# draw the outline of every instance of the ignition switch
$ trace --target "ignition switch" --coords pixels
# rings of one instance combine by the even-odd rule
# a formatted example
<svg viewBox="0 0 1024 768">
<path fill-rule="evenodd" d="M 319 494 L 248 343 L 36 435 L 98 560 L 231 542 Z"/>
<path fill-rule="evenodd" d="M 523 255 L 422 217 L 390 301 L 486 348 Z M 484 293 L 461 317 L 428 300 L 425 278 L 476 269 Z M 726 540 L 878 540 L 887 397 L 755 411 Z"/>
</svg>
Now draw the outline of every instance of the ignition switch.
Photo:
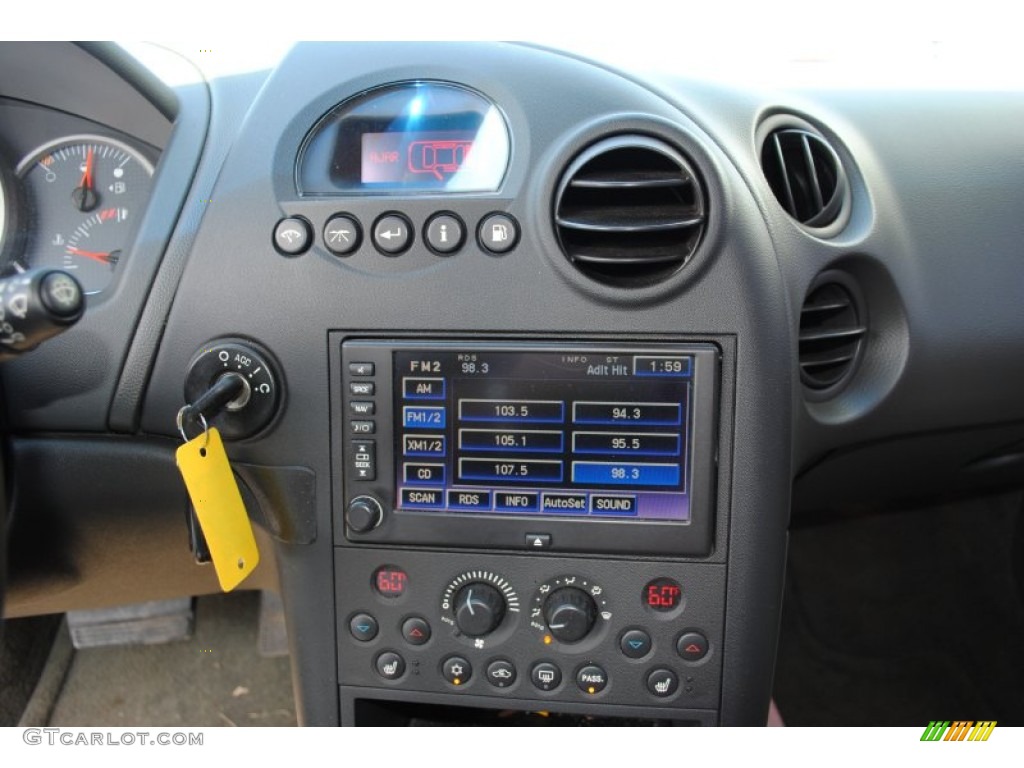
<svg viewBox="0 0 1024 768">
<path fill-rule="evenodd" d="M 251 342 L 237 339 L 219 339 L 211 342 L 199 350 L 190 362 L 185 381 L 185 402 L 200 406 L 203 396 L 215 389 L 229 391 L 234 395 L 225 403 L 216 402 L 208 415 L 210 425 L 217 427 L 225 439 L 242 439 L 254 435 L 270 424 L 277 412 L 281 401 L 281 380 L 275 364 L 269 354 Z"/>
</svg>

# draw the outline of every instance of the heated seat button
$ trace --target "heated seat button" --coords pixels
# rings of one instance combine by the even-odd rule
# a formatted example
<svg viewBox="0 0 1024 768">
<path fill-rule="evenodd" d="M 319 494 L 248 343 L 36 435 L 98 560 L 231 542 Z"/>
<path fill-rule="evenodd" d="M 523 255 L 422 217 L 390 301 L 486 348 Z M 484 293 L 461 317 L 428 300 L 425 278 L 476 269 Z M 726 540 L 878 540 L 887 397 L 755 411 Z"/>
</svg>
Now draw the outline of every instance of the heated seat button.
<svg viewBox="0 0 1024 768">
<path fill-rule="evenodd" d="M 531 679 L 535 687 L 543 691 L 552 691 L 560 685 L 562 676 L 560 670 L 555 664 L 548 662 L 539 662 L 532 667 L 531 672 Z"/>
<path fill-rule="evenodd" d="M 595 694 L 600 692 L 607 686 L 608 680 L 607 674 L 604 669 L 599 666 L 592 664 L 581 667 L 576 674 L 576 683 L 580 690 L 589 694 Z"/>
<path fill-rule="evenodd" d="M 687 631 L 678 638 L 676 646 L 677 651 L 682 658 L 687 661 L 697 661 L 703 658 L 708 652 L 708 642 L 706 637 L 702 633 L 695 631 Z"/>
<path fill-rule="evenodd" d="M 658 668 L 653 670 L 647 675 L 646 686 L 649 692 L 655 696 L 661 698 L 670 696 L 678 690 L 679 682 L 678 676 L 671 670 L 666 668 Z"/>
<path fill-rule="evenodd" d="M 646 656 L 651 650 L 651 637 L 647 632 L 637 629 L 633 629 L 624 633 L 620 639 L 620 649 L 626 657 L 637 659 Z"/>
<path fill-rule="evenodd" d="M 375 663 L 376 670 L 380 676 L 386 679 L 393 680 L 400 678 L 404 674 L 406 665 L 402 656 L 392 651 L 386 651 L 377 656 Z"/>
<path fill-rule="evenodd" d="M 410 617 L 403 622 L 401 630 L 403 638 L 412 645 L 423 645 L 430 639 L 431 633 L 431 628 L 428 622 L 424 619 L 420 617 Z"/>
<path fill-rule="evenodd" d="M 367 613 L 359 613 L 352 617 L 349 624 L 350 632 L 355 639 L 362 642 L 368 642 L 376 637 L 379 629 L 378 623 L 374 617 Z"/>
<path fill-rule="evenodd" d="M 486 672 L 486 676 L 489 683 L 493 686 L 499 688 L 506 688 L 512 685 L 515 681 L 517 676 L 517 672 L 513 663 L 507 660 L 499 659 L 491 662 L 488 666 Z"/>
<path fill-rule="evenodd" d="M 458 686 L 463 685 L 468 682 L 472 675 L 472 667 L 468 660 L 460 656 L 450 656 L 442 663 L 442 675 L 446 681 L 453 685 Z"/>
</svg>

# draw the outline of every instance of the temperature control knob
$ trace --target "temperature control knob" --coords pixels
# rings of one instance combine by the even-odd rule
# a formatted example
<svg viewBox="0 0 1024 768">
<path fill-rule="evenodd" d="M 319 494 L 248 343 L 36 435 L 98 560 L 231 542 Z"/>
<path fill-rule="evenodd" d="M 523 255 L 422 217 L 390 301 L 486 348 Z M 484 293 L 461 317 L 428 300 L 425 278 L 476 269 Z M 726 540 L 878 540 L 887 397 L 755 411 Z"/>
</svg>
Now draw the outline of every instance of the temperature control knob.
<svg viewBox="0 0 1024 768">
<path fill-rule="evenodd" d="M 505 614 L 506 604 L 504 597 L 496 587 L 482 581 L 474 581 L 462 587 L 456 594 L 454 604 L 455 622 L 462 633 L 472 637 L 481 637 L 494 631 L 500 624 Z"/>
<path fill-rule="evenodd" d="M 597 607 L 593 598 L 586 592 L 578 588 L 568 586 L 557 589 L 549 594 L 544 603 L 544 617 L 548 630 L 553 637 L 563 643 L 574 643 L 583 639 L 593 628 L 597 614 Z"/>
</svg>

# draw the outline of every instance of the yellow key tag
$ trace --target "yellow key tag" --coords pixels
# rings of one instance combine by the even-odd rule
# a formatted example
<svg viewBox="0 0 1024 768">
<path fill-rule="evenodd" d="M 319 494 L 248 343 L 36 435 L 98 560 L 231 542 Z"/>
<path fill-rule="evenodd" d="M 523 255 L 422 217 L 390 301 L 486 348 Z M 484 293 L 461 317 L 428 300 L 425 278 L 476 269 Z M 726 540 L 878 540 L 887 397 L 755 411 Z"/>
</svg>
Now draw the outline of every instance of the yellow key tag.
<svg viewBox="0 0 1024 768">
<path fill-rule="evenodd" d="M 208 546 L 221 588 L 225 592 L 231 591 L 255 569 L 259 561 L 259 554 L 253 531 L 218 430 L 212 428 L 180 446 L 176 452 L 176 462 L 184 481 Z"/>
</svg>

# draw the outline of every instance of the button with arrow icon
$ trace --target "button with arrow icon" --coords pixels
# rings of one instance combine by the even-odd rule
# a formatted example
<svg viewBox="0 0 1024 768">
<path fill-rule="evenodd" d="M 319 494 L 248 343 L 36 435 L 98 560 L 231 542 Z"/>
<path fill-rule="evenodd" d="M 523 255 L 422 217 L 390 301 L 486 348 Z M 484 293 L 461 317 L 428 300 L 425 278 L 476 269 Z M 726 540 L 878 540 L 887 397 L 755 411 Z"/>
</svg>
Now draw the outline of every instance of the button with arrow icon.
<svg viewBox="0 0 1024 768">
<path fill-rule="evenodd" d="M 347 214 L 337 214 L 329 219 L 323 229 L 323 241 L 329 251 L 338 256 L 347 256 L 354 252 L 359 246 L 361 239 L 361 229 L 359 223 L 354 217 Z"/>
<path fill-rule="evenodd" d="M 431 633 L 431 629 L 429 623 L 424 619 L 420 617 L 410 617 L 403 622 L 401 630 L 404 639 L 411 645 L 423 645 L 430 639 Z"/>
<path fill-rule="evenodd" d="M 640 629 L 631 629 L 623 634 L 619 641 L 620 649 L 624 655 L 630 658 L 639 659 L 647 655 L 651 650 L 651 638 L 648 633 Z"/>
<path fill-rule="evenodd" d="M 351 618 L 349 624 L 350 632 L 355 639 L 364 642 L 368 642 L 376 637 L 379 628 L 378 623 L 374 617 L 366 613 L 358 613 Z"/>
<path fill-rule="evenodd" d="M 700 631 L 690 630 L 682 634 L 678 639 L 676 645 L 677 651 L 684 660 L 693 662 L 702 659 L 708 652 L 709 645 L 706 637 Z"/>
<path fill-rule="evenodd" d="M 408 249 L 412 241 L 411 227 L 407 219 L 403 215 L 391 213 L 384 215 L 377 220 L 373 229 L 373 239 L 375 247 L 385 255 L 392 256 L 398 255 Z"/>
</svg>

